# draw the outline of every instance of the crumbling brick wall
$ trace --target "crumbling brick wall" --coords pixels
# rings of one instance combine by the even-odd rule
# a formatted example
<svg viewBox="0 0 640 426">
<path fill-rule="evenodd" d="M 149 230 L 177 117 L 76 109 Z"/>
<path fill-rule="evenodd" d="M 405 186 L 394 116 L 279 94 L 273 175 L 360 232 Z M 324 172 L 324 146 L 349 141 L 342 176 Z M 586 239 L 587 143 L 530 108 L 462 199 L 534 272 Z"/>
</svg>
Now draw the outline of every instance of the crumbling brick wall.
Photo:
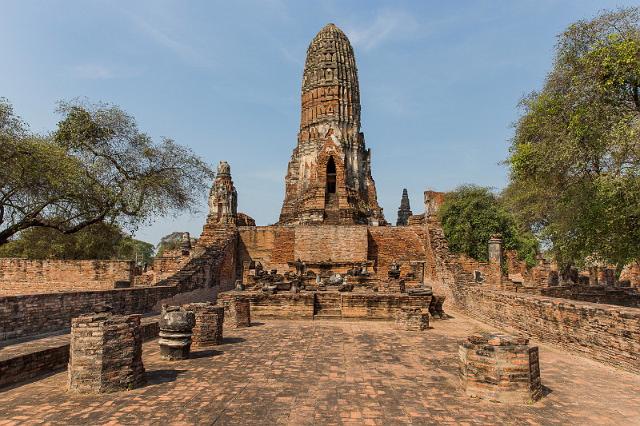
<svg viewBox="0 0 640 426">
<path fill-rule="evenodd" d="M 640 310 L 585 302 L 577 302 L 554 298 L 485 289 L 479 286 L 466 286 L 458 297 L 465 311 L 498 327 L 509 326 L 541 341 L 556 344 L 568 350 L 629 371 L 640 373 Z"/>
<path fill-rule="evenodd" d="M 92 311 L 96 305 L 103 303 L 109 304 L 114 308 L 114 312 L 120 314 L 143 313 L 151 311 L 161 300 L 173 297 L 177 292 L 176 287 L 156 287 L 125 289 L 121 289 L 106 291 L 92 291 L 57 293 L 27 295 L 0 297 L 0 341 L 69 328 L 72 318 Z"/>
<path fill-rule="evenodd" d="M 343 225 L 325 225 L 321 226 L 296 226 L 295 232 L 294 258 L 307 262 L 312 262 L 316 263 L 328 261 L 337 262 L 348 262 L 361 263 L 367 261 L 367 225 L 361 225 L 347 226 Z"/>
<path fill-rule="evenodd" d="M 380 279 L 386 279 L 388 270 L 393 262 L 399 262 L 401 274 L 403 276 L 412 271 L 411 262 L 414 261 L 425 262 L 425 254 L 424 243 L 420 237 L 420 233 L 423 227 L 405 226 L 400 227 L 368 227 L 368 259 L 375 261 L 375 272 Z"/>
<path fill-rule="evenodd" d="M 116 281 L 132 281 L 133 275 L 134 261 L 102 260 L 33 260 L 14 258 L 0 258 L 0 295 L 9 295 L 90 290 L 103 290 L 114 289 Z"/>
</svg>

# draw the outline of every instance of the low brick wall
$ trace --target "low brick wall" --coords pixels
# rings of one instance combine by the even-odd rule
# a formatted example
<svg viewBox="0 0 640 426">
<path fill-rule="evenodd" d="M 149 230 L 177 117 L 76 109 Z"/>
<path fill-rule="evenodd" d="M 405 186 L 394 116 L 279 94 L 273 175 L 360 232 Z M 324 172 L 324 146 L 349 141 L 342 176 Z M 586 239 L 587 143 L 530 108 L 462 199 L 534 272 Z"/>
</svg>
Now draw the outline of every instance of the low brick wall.
<svg viewBox="0 0 640 426">
<path fill-rule="evenodd" d="M 175 286 L 159 286 L 158 287 L 123 289 L 104 291 L 88 291 L 68 293 L 56 293 L 0 297 L 0 341 L 52 331 L 69 328 L 72 318 L 90 312 L 96 304 L 105 303 L 112 305 L 116 314 L 145 313 L 151 311 L 161 300 L 170 298 L 178 292 Z"/>
<path fill-rule="evenodd" d="M 640 373 L 640 309 L 565 300 L 547 297 L 513 293 L 469 286 L 461 290 L 460 301 L 468 314 L 491 323 L 497 327 L 510 326 L 541 341 L 556 344 L 572 352 L 636 373 Z"/>
<path fill-rule="evenodd" d="M 230 301 L 232 297 L 237 296 L 250 299 L 251 318 L 272 319 L 313 319 L 314 311 L 314 293 L 281 293 L 272 295 L 259 292 L 224 292 L 219 294 L 220 303 L 224 303 Z"/>
<path fill-rule="evenodd" d="M 343 293 L 335 293 L 339 298 L 339 304 L 335 307 L 340 309 L 342 318 L 349 319 L 395 320 L 396 314 L 402 307 L 412 307 L 428 309 L 432 296 L 411 296 L 404 294 L 391 294 L 345 292 Z M 260 292 L 233 292 L 220 293 L 219 298 L 222 304 L 235 296 L 249 299 L 251 304 L 251 317 L 267 319 L 314 319 L 316 294 L 312 292 L 292 293 L 280 293 L 272 295 Z M 323 295 L 332 293 L 319 293 Z"/>
<path fill-rule="evenodd" d="M 404 307 L 411 307 L 428 309 L 432 296 L 410 296 L 403 294 L 377 294 L 355 293 L 342 293 L 342 318 L 361 319 L 388 320 L 395 320 L 397 313 Z"/>
<path fill-rule="evenodd" d="M 70 335 L 66 334 L 63 339 L 56 339 L 57 343 L 53 343 L 48 347 L 33 351 L 9 358 L 0 360 L 0 388 L 23 382 L 38 377 L 66 369 L 69 361 L 70 345 L 69 339 Z M 154 339 L 158 336 L 159 330 L 159 326 L 157 318 L 151 320 L 147 319 L 143 319 L 141 326 L 142 341 L 146 341 Z"/>
</svg>

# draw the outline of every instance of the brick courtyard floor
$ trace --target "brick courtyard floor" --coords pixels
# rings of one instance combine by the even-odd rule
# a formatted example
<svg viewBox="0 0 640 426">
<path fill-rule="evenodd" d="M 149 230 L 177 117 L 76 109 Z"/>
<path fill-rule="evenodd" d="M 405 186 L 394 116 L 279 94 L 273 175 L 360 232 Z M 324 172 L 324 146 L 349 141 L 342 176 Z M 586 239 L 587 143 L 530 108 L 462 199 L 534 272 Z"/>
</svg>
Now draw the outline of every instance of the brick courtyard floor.
<svg viewBox="0 0 640 426">
<path fill-rule="evenodd" d="M 392 323 L 331 321 L 265 321 L 247 329 L 225 329 L 226 340 L 224 345 L 194 351 L 192 359 L 175 363 L 159 360 L 157 341 L 144 344 L 144 361 L 149 382 L 145 387 L 127 392 L 97 396 L 73 395 L 66 392 L 66 371 L 38 381 L 0 392 L 0 424 L 33 423 L 76 424 L 236 424 L 240 425 L 359 424 L 383 425 L 404 424 L 520 424 L 629 425 L 640 424 L 640 377 L 543 345 L 540 349 L 542 382 L 549 389 L 546 397 L 532 405 L 511 406 L 466 398 L 457 389 L 457 341 L 471 332 L 486 328 L 479 323 L 454 313 L 455 319 L 432 322 L 433 328 L 423 333 L 396 331 Z"/>
</svg>

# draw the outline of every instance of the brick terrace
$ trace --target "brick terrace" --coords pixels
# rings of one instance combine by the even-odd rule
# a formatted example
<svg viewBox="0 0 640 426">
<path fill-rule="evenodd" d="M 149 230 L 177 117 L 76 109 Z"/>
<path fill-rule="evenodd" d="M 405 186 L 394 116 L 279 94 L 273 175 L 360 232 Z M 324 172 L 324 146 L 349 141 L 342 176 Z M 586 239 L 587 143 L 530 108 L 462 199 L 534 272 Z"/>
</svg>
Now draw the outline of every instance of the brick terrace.
<svg viewBox="0 0 640 426">
<path fill-rule="evenodd" d="M 640 377 L 540 344 L 542 383 L 548 388 L 546 397 L 532 405 L 511 406 L 466 398 L 457 388 L 458 341 L 469 333 L 488 329 L 482 324 L 454 312 L 455 319 L 433 322 L 434 328 L 421 333 L 397 331 L 392 322 L 320 321 L 269 321 L 244 329 L 225 328 L 225 343 L 219 346 L 193 350 L 191 359 L 174 363 L 160 360 L 156 340 L 145 344 L 143 354 L 149 385 L 132 391 L 96 396 L 78 396 L 66 392 L 66 372 L 0 393 L 0 425 L 21 423 L 86 424 L 178 423 L 231 424 L 505 424 L 640 424 Z"/>
</svg>

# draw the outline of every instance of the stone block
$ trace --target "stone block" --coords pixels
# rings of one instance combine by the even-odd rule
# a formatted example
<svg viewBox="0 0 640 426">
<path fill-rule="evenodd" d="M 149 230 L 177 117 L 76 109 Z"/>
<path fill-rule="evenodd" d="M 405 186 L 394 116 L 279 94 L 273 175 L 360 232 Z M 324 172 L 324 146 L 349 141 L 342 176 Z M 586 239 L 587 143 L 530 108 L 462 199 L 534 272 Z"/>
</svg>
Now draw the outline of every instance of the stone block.
<svg viewBox="0 0 640 426">
<path fill-rule="evenodd" d="M 506 403 L 529 403 L 539 399 L 542 395 L 538 353 L 538 347 L 529 347 L 529 338 L 496 333 L 478 333 L 470 336 L 459 345 L 460 367 L 460 377 L 462 389 L 468 396 Z"/>
<path fill-rule="evenodd" d="M 142 360 L 142 338 L 140 326 L 140 315 L 119 316 L 107 312 L 98 314 L 84 315 L 73 319 L 71 329 L 70 360 L 68 366 L 68 387 L 70 391 L 82 393 L 102 393 L 133 389 L 145 383 L 145 371 Z"/>
</svg>

